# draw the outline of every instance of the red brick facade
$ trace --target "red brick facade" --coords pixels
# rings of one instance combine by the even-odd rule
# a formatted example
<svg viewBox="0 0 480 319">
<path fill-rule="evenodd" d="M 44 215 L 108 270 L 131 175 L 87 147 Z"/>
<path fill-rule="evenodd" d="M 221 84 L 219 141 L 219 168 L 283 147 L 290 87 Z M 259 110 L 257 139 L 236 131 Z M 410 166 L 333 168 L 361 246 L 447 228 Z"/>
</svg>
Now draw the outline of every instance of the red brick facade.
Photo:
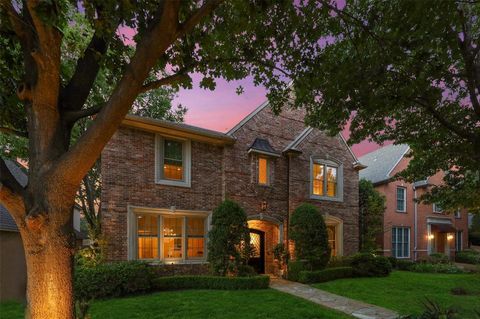
<svg viewBox="0 0 480 319">
<path fill-rule="evenodd" d="M 276 117 L 267 106 L 259 109 L 229 133 L 236 141 L 231 145 L 216 146 L 191 139 L 191 187 L 166 186 L 155 183 L 155 134 L 138 129 L 123 127 L 117 132 L 102 153 L 102 175 L 103 179 L 102 196 L 103 228 L 108 245 L 107 254 L 109 260 L 125 260 L 133 255 L 129 253 L 128 222 L 129 207 L 135 207 L 169 209 L 173 207 L 177 210 L 210 212 L 226 197 L 239 203 L 245 210 L 250 220 L 249 225 L 253 228 L 265 231 L 265 272 L 274 272 L 273 248 L 279 241 L 288 239 L 287 227 L 289 215 L 301 202 L 309 202 L 316 205 L 329 222 L 338 225 L 336 244 L 342 246 L 338 253 L 351 254 L 358 250 L 358 172 L 354 167 L 355 158 L 340 136 L 330 137 L 314 129 L 300 140 L 292 156 L 282 151 L 305 130 L 302 111 L 286 110 Z M 312 156 L 328 160 L 333 160 L 342 167 L 343 200 L 337 201 L 310 199 L 310 160 Z M 268 157 L 270 182 L 268 186 L 259 185 L 257 181 L 258 154 L 248 150 L 256 138 L 266 139 L 279 156 Z"/>
</svg>

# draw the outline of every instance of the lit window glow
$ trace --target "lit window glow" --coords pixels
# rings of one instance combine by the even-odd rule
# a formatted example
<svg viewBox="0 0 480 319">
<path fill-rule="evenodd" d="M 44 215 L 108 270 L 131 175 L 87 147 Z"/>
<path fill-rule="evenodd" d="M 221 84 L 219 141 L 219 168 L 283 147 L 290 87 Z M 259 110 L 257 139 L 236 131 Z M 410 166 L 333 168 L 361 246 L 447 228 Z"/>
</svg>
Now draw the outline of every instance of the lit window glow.
<svg viewBox="0 0 480 319">
<path fill-rule="evenodd" d="M 264 185 L 268 185 L 268 161 L 266 158 L 260 157 L 258 160 L 258 180 L 259 184 Z"/>
</svg>

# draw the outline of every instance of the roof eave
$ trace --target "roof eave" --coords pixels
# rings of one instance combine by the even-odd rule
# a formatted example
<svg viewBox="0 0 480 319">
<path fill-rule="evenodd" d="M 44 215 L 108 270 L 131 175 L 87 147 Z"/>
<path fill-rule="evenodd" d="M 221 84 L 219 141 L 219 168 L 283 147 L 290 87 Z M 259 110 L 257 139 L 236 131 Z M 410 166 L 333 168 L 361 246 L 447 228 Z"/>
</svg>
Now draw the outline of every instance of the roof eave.
<svg viewBox="0 0 480 319">
<path fill-rule="evenodd" d="M 280 157 L 281 155 L 277 153 L 267 152 L 268 151 L 259 150 L 251 148 L 248 150 L 248 154 L 253 153 L 264 155 L 272 157 Z"/>
</svg>

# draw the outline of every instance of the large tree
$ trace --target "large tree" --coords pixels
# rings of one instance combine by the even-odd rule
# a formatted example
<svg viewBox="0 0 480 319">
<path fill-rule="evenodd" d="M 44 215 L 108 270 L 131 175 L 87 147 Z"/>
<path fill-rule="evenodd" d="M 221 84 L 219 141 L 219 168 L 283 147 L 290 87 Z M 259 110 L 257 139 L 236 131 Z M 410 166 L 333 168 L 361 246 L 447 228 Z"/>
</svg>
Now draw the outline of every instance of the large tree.
<svg viewBox="0 0 480 319">
<path fill-rule="evenodd" d="M 19 228 L 25 249 L 28 275 L 27 300 L 27 316 L 31 318 L 72 318 L 72 213 L 76 193 L 83 178 L 96 161 L 105 145 L 115 132 L 139 95 L 166 85 L 174 87 L 191 87 L 190 72 L 203 74 L 200 86 L 214 90 L 217 77 L 233 80 L 252 76 L 255 83 L 265 85 L 271 105 L 277 109 L 289 99 L 290 94 L 286 89 L 290 80 L 295 81 L 308 70 L 313 74 L 320 72 L 317 60 L 322 47 L 320 39 L 328 35 L 322 16 L 328 16 L 331 10 L 313 1 L 309 1 L 229 0 L 186 0 L 124 1 L 104 0 L 82 1 L 52 0 L 0 0 L 0 94 L 2 131 L 28 137 L 29 183 L 25 188 L 18 184 L 4 163 L 0 159 L 0 201 L 11 213 Z M 83 33 L 86 41 L 77 43 L 83 47 L 79 54 L 63 45 L 69 35 L 65 31 L 74 19 L 73 15 L 81 15 L 93 31 Z M 72 143 L 72 129 L 80 119 L 95 115 L 89 127 Z M 126 27 L 135 31 L 133 42 L 123 39 Z M 94 92 L 101 92 L 103 97 L 94 103 L 88 102 Z M 104 89 L 99 80 L 103 76 L 113 86 Z M 297 91 L 297 100 L 307 103 L 308 97 Z M 72 58 L 75 62 L 73 68 L 66 67 Z"/>
<path fill-rule="evenodd" d="M 480 1 L 459 1 L 351 0 L 342 8 L 329 5 L 333 13 L 327 27 L 331 33 L 316 63 L 322 63 L 321 73 L 311 72 L 315 68 L 307 67 L 295 85 L 304 88 L 302 94 L 310 96 L 309 101 L 319 96 L 319 103 L 308 105 L 308 123 L 334 133 L 351 120 L 351 143 L 369 139 L 379 143 L 389 140 L 410 145 L 413 158 L 408 168 L 401 176 L 410 181 L 424 179 L 442 170 L 446 173 L 443 186 L 433 187 L 431 193 L 423 199 L 437 202 L 450 210 L 462 207 L 480 211 L 480 22 Z"/>
</svg>

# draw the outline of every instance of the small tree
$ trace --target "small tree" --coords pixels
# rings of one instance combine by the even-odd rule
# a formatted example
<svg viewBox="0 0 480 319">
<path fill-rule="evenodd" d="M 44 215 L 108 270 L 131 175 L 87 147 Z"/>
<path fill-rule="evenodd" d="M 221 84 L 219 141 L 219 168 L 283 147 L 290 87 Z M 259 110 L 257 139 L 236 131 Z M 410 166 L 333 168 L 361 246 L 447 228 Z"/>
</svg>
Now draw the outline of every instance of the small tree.
<svg viewBox="0 0 480 319">
<path fill-rule="evenodd" d="M 371 251 L 377 249 L 378 245 L 376 240 L 378 235 L 383 232 L 383 216 L 385 209 L 385 197 L 377 191 L 374 188 L 373 184 L 369 181 L 362 179 L 359 184 L 359 206 L 360 212 L 359 216 L 360 236 L 360 251 Z"/>
<path fill-rule="evenodd" d="M 225 276 L 229 273 L 237 273 L 240 267 L 245 265 L 248 260 L 250 245 L 250 236 L 247 221 L 247 217 L 245 211 L 236 203 L 230 200 L 225 200 L 214 210 L 212 218 L 212 229 L 209 233 L 208 254 L 208 259 L 212 272 L 216 275 Z"/>
<path fill-rule="evenodd" d="M 302 204 L 294 211 L 290 221 L 290 238 L 295 242 L 295 258 L 298 260 L 305 260 L 312 269 L 323 268 L 326 266 L 330 258 L 330 252 L 331 250 L 328 243 L 328 235 L 326 226 L 323 218 L 316 207 L 310 204 Z"/>
</svg>

